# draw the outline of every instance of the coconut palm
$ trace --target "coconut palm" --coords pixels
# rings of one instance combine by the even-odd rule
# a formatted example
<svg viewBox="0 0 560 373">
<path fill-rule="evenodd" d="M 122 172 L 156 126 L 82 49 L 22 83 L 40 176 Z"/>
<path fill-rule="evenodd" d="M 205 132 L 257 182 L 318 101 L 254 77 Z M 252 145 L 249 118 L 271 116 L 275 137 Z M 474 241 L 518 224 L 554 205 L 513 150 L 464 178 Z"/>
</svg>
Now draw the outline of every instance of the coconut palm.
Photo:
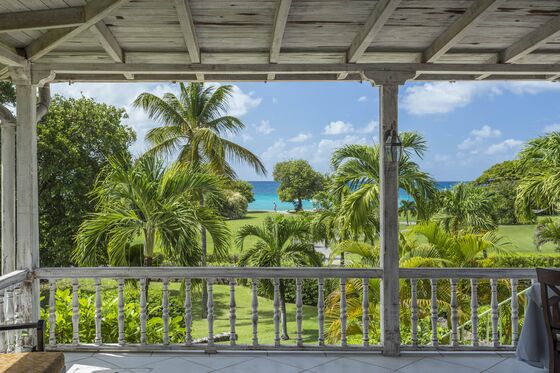
<svg viewBox="0 0 560 373">
<path fill-rule="evenodd" d="M 532 218 L 534 215 L 534 210 L 544 210 L 550 212 L 556 212 L 560 204 L 560 132 L 553 132 L 534 139 L 529 142 L 520 153 L 519 157 L 525 174 L 518 187 L 516 199 L 516 209 L 518 214 L 523 218 Z"/>
<path fill-rule="evenodd" d="M 91 194 L 96 202 L 96 212 L 89 215 L 81 225 L 77 236 L 74 260 L 81 265 L 94 266 L 101 264 L 106 255 L 111 265 L 126 265 L 129 247 L 141 240 L 143 247 L 144 265 L 150 267 L 156 246 L 162 250 L 166 258 L 177 265 L 186 266 L 199 265 L 201 256 L 200 227 L 205 227 L 214 239 L 216 256 L 225 256 L 228 251 L 230 233 L 223 219 L 213 211 L 198 204 L 198 195 L 203 190 L 210 198 L 218 198 L 222 182 L 217 176 L 197 172 L 183 164 L 175 164 L 168 168 L 165 167 L 163 161 L 152 155 L 146 155 L 131 163 L 123 157 L 110 157 L 108 167 L 101 176 Z M 106 247 L 106 251 L 99 249 Z"/>
<path fill-rule="evenodd" d="M 267 217 L 261 226 L 253 225 L 244 225 L 236 234 L 236 244 L 242 251 L 239 261 L 239 266 L 270 267 L 297 266 L 322 266 L 322 256 L 315 251 L 311 238 L 309 225 L 306 220 L 298 218 L 292 218 L 277 215 L 273 217 Z M 285 281 L 280 280 L 279 289 L 282 324 L 282 339 L 289 339 L 287 328 L 285 297 Z M 258 239 L 252 247 L 244 248 L 244 242 L 249 237 Z M 269 292 L 272 284 L 268 281 L 262 281 Z"/>
<path fill-rule="evenodd" d="M 406 220 L 406 224 L 409 225 L 409 214 L 413 216 L 417 213 L 417 207 L 415 202 L 411 200 L 401 200 L 400 205 L 399 211 L 400 213 L 405 215 Z"/>
<path fill-rule="evenodd" d="M 535 232 L 535 244 L 538 251 L 545 243 L 554 243 L 556 251 L 560 251 L 560 226 L 559 222 L 552 219 L 553 218 L 548 217 L 540 220 L 537 225 Z"/>
<path fill-rule="evenodd" d="M 497 227 L 497 223 L 493 214 L 492 207 L 488 202 L 481 189 L 464 183 L 461 183 L 454 186 L 452 189 L 441 192 L 441 202 L 442 206 L 435 218 L 447 231 L 456 233 L 462 230 L 468 230 L 479 233 L 493 230 Z"/>
<path fill-rule="evenodd" d="M 134 100 L 134 105 L 143 109 L 151 119 L 163 125 L 152 129 L 146 134 L 146 139 L 151 147 L 149 152 L 171 156 L 177 154 L 177 161 L 196 167 L 204 166 L 218 175 L 224 175 L 231 178 L 235 178 L 236 174 L 230 162 L 240 162 L 250 165 L 259 174 L 266 175 L 266 170 L 259 158 L 247 149 L 228 139 L 227 136 L 236 134 L 245 128 L 243 122 L 236 117 L 226 114 L 233 90 L 233 86 L 229 85 L 217 86 L 205 86 L 201 83 L 191 83 L 187 85 L 179 83 L 179 96 L 169 92 L 160 97 L 150 93 L 142 93 Z M 202 227 L 201 236 L 202 244 L 201 265 L 206 267 L 207 251 L 206 230 Z M 203 318 L 207 313 L 207 286 L 203 286 L 202 304 L 203 308 Z M 199 201 L 204 206 L 204 194 Z"/>
</svg>

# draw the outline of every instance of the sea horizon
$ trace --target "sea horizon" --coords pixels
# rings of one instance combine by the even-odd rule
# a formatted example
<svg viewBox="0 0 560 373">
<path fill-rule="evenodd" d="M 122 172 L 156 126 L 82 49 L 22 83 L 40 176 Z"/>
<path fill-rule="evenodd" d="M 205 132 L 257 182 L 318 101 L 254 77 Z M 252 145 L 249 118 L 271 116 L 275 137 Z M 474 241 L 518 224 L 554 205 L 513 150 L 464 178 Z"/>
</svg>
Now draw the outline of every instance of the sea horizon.
<svg viewBox="0 0 560 373">
<path fill-rule="evenodd" d="M 273 211 L 275 202 L 278 211 L 287 211 L 294 210 L 294 205 L 290 202 L 281 202 L 277 194 L 278 183 L 274 181 L 247 181 L 253 186 L 253 190 L 255 201 L 251 202 L 248 207 L 248 211 Z M 436 181 L 436 185 L 439 190 L 448 189 L 464 181 Z M 313 210 L 313 203 L 309 200 L 303 200 L 303 206 L 304 210 Z M 403 190 L 400 190 L 399 195 L 399 204 L 401 200 L 409 200 L 410 196 Z"/>
</svg>

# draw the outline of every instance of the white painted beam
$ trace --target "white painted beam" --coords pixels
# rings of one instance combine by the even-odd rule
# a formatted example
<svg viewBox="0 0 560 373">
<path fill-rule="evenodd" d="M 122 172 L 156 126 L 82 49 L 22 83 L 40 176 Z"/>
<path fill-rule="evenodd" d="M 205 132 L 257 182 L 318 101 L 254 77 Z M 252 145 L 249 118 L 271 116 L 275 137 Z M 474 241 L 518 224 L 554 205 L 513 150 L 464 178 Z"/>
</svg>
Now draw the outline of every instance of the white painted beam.
<svg viewBox="0 0 560 373">
<path fill-rule="evenodd" d="M 130 0 L 97 0 L 88 3 L 84 8 L 85 22 L 79 26 L 74 28 L 66 28 L 54 29 L 47 32 L 26 47 L 26 55 L 29 60 L 35 61 L 63 43 L 69 40 L 92 26 L 129 1 Z"/>
<path fill-rule="evenodd" d="M 26 64 L 26 59 L 18 54 L 15 48 L 4 44 L 0 43 L 0 64 L 8 66 L 22 66 Z"/>
<path fill-rule="evenodd" d="M 22 12 L 0 13 L 0 32 L 8 32 L 30 30 L 59 28 L 64 27 L 79 26 L 85 22 L 85 12 L 83 7 L 77 7 L 73 8 L 66 8 L 26 11 Z"/>
<path fill-rule="evenodd" d="M 444 54 L 463 38 L 472 28 L 476 27 L 484 15 L 494 10 L 498 7 L 500 0 L 477 0 L 469 7 L 465 13 L 461 16 L 444 32 L 436 38 L 430 46 L 425 50 L 423 58 L 425 62 L 434 62 Z"/>
<path fill-rule="evenodd" d="M 124 55 L 122 49 L 112 33 L 102 20 L 91 27 L 90 30 L 95 36 L 103 48 L 112 59 L 116 62 L 124 62 Z"/>
<path fill-rule="evenodd" d="M 548 77 L 547 76 L 547 80 L 551 81 L 555 81 L 560 79 L 560 74 L 554 74 L 556 75 L 552 75 Z"/>
<path fill-rule="evenodd" d="M 286 25 L 292 0 L 278 0 L 278 5 L 275 16 L 272 36 L 272 40 L 270 50 L 270 54 L 269 59 L 270 63 L 274 63 L 278 62 L 278 58 L 280 53 L 281 47 Z"/>
<path fill-rule="evenodd" d="M 16 266 L 16 163 L 16 125 L 15 121 L 12 123 L 2 120 L 0 129 L 1 133 L 1 188 L 2 194 L 1 198 L 2 208 L 1 222 L 2 240 L 2 274 L 7 274 L 15 270 Z"/>
<path fill-rule="evenodd" d="M 192 15 L 189 4 L 189 0 L 174 0 L 174 3 L 187 49 L 190 57 L 191 63 L 201 63 L 200 50 L 192 17 Z"/>
<path fill-rule="evenodd" d="M 560 31 L 560 16 L 556 16 L 546 23 L 531 32 L 513 44 L 501 53 L 500 62 L 505 63 L 512 63 L 530 53 L 549 40 L 553 37 L 557 36 Z"/>
<path fill-rule="evenodd" d="M 378 35 L 384 25 L 401 2 L 401 0 L 379 0 L 360 31 L 354 39 L 347 53 L 347 61 L 351 63 L 357 62 L 377 35 Z"/>
</svg>

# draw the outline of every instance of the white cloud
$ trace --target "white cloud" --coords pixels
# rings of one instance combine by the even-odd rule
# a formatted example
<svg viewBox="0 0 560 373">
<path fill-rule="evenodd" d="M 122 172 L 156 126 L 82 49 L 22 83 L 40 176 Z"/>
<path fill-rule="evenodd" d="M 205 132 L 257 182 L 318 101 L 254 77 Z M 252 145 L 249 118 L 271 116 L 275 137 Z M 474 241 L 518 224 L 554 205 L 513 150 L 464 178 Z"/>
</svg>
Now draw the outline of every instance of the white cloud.
<svg viewBox="0 0 560 373">
<path fill-rule="evenodd" d="M 358 132 L 366 134 L 373 133 L 375 132 L 378 127 L 379 123 L 376 121 L 371 121 L 364 127 L 358 130 Z"/>
<path fill-rule="evenodd" d="M 324 134 L 327 135 L 336 135 L 352 133 L 354 130 L 353 125 L 349 123 L 338 120 L 339 121 L 330 122 L 324 129 Z"/>
<path fill-rule="evenodd" d="M 335 139 L 321 139 L 317 144 L 313 144 L 315 148 L 312 153 L 314 156 L 311 161 L 316 164 L 325 163 L 329 163 L 331 155 L 334 150 L 348 144 L 367 144 L 368 142 L 366 138 L 355 135 L 347 135 L 342 138 L 334 140 Z"/>
<path fill-rule="evenodd" d="M 366 96 L 360 96 L 357 101 L 360 102 L 364 102 L 368 101 L 368 97 Z"/>
<path fill-rule="evenodd" d="M 308 147 L 304 146 L 299 146 L 291 148 L 288 148 L 287 143 L 283 139 L 279 139 L 270 146 L 261 155 L 262 159 L 269 164 L 266 168 L 273 169 L 274 163 L 291 159 L 306 158 L 308 154 Z"/>
<path fill-rule="evenodd" d="M 468 137 L 462 142 L 458 145 L 458 149 L 463 150 L 470 149 L 483 142 L 488 138 L 494 138 L 502 136 L 501 130 L 495 129 L 487 125 L 485 125 L 479 129 L 475 129 L 471 131 L 470 136 Z"/>
<path fill-rule="evenodd" d="M 261 120 L 260 124 L 259 125 L 255 125 L 255 128 L 257 132 L 262 134 L 267 135 L 275 131 L 275 127 L 274 129 L 270 124 L 268 120 Z"/>
<path fill-rule="evenodd" d="M 520 148 L 523 143 L 522 141 L 513 139 L 507 139 L 502 142 L 490 145 L 487 149 L 485 153 L 489 155 L 504 154 L 512 151 L 517 152 Z"/>
<path fill-rule="evenodd" d="M 251 110 L 259 106 L 263 99 L 259 97 L 255 97 L 254 92 L 245 93 L 237 86 L 233 84 L 232 94 L 229 103 L 228 114 L 234 116 L 242 116 Z"/>
<path fill-rule="evenodd" d="M 303 142 L 309 140 L 311 137 L 312 139 L 312 134 L 308 132 L 306 133 L 300 133 L 297 135 L 289 139 L 288 141 L 293 142 Z"/>
<path fill-rule="evenodd" d="M 543 131 L 544 133 L 548 133 L 553 132 L 560 131 L 560 123 L 553 123 L 555 124 L 551 124 L 544 127 Z"/>
</svg>

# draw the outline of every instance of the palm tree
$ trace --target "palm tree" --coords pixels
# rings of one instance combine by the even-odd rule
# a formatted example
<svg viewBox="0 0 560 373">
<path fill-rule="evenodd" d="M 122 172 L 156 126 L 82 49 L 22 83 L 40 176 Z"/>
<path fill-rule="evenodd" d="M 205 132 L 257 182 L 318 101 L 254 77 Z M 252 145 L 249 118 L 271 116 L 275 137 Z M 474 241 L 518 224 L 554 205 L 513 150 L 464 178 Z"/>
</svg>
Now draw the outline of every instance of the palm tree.
<svg viewBox="0 0 560 373">
<path fill-rule="evenodd" d="M 200 227 L 204 227 L 210 232 L 215 244 L 215 253 L 219 256 L 224 256 L 228 253 L 230 232 L 224 220 L 213 211 L 198 204 L 197 196 L 203 189 L 210 198 L 217 198 L 220 192 L 221 182 L 219 178 L 210 174 L 199 173 L 184 165 L 175 164 L 166 169 L 163 161 L 152 155 L 145 155 L 131 164 L 125 157 L 110 157 L 108 167 L 101 176 L 91 194 L 97 203 L 95 212 L 89 215 L 81 225 L 76 240 L 77 244 L 74 254 L 74 260 L 81 265 L 94 266 L 100 265 L 106 255 L 111 265 L 128 265 L 127 257 L 128 249 L 140 240 L 143 246 L 144 266 L 150 266 L 156 247 L 160 247 L 167 259 L 179 265 L 186 266 L 199 265 L 201 254 Z M 106 251 L 101 251 L 100 247 L 106 247 Z"/>
<path fill-rule="evenodd" d="M 134 100 L 134 105 L 146 111 L 149 117 L 164 125 L 149 130 L 145 138 L 151 146 L 149 152 L 171 156 L 177 154 L 177 161 L 196 167 L 204 166 L 218 175 L 224 175 L 230 178 L 235 178 L 236 174 L 230 163 L 232 161 L 245 163 L 253 167 L 258 174 L 266 175 L 266 170 L 259 158 L 247 149 L 228 139 L 227 136 L 238 133 L 246 127 L 238 118 L 226 114 L 233 89 L 232 85 L 214 86 L 205 86 L 201 83 L 191 83 L 187 85 L 179 83 L 180 94 L 166 93 L 161 97 L 148 93 L 142 93 Z M 206 230 L 202 226 L 201 235 L 202 246 L 201 265 L 206 267 L 207 253 Z M 207 286 L 203 286 L 202 302 L 203 308 L 203 319 L 207 314 Z M 201 195 L 200 203 L 203 207 L 205 196 Z"/>
<path fill-rule="evenodd" d="M 322 256 L 315 251 L 310 235 L 310 228 L 306 220 L 299 218 L 291 218 L 277 215 L 272 217 L 267 217 L 261 226 L 253 225 L 245 225 L 237 232 L 236 243 L 242 252 L 239 262 L 239 266 L 270 267 L 297 266 L 322 266 Z M 285 281 L 280 280 L 279 288 L 281 308 L 282 328 L 282 339 L 288 339 L 285 298 Z M 244 251 L 244 241 L 249 237 L 255 237 L 258 241 L 251 247 Z M 269 281 L 262 282 L 270 292 L 271 286 Z"/>
<path fill-rule="evenodd" d="M 469 230 L 475 232 L 485 232 L 493 230 L 497 227 L 496 219 L 493 215 L 492 207 L 488 202 L 481 189 L 469 185 L 464 183 L 456 184 L 451 190 L 442 191 L 442 206 L 435 218 L 448 231 L 456 233 L 461 230 Z"/>
<path fill-rule="evenodd" d="M 516 208 L 518 215 L 525 219 L 534 217 L 534 210 L 545 210 L 551 212 L 557 211 L 560 204 L 560 132 L 553 132 L 531 140 L 520 153 L 519 156 L 525 176 L 522 178 L 518 187 L 516 199 Z"/>
<path fill-rule="evenodd" d="M 409 214 L 414 216 L 417 212 L 417 208 L 416 203 L 412 200 L 401 200 L 399 211 L 400 213 L 405 215 L 406 220 L 406 224 L 409 225 Z"/>
<path fill-rule="evenodd" d="M 372 146 L 364 145 L 347 145 L 333 152 L 331 163 L 335 169 L 331 191 L 341 202 L 341 220 L 346 229 L 350 229 L 354 236 L 364 233 L 362 228 L 367 224 L 374 225 L 378 218 L 379 194 L 380 190 L 379 181 L 379 145 Z M 426 143 L 421 135 L 411 132 L 402 132 L 403 154 L 399 162 L 399 186 L 413 198 L 417 206 L 418 214 L 422 216 L 426 214 L 422 207 L 435 196 L 437 192 L 433 178 L 428 174 L 420 170 L 419 165 L 410 159 L 413 154 L 422 157 L 426 149 Z"/>
<path fill-rule="evenodd" d="M 535 232 L 535 243 L 538 251 L 545 243 L 552 243 L 556 246 L 555 250 L 560 252 L 560 224 L 556 221 L 549 217 L 543 219 L 538 222 Z"/>
</svg>

